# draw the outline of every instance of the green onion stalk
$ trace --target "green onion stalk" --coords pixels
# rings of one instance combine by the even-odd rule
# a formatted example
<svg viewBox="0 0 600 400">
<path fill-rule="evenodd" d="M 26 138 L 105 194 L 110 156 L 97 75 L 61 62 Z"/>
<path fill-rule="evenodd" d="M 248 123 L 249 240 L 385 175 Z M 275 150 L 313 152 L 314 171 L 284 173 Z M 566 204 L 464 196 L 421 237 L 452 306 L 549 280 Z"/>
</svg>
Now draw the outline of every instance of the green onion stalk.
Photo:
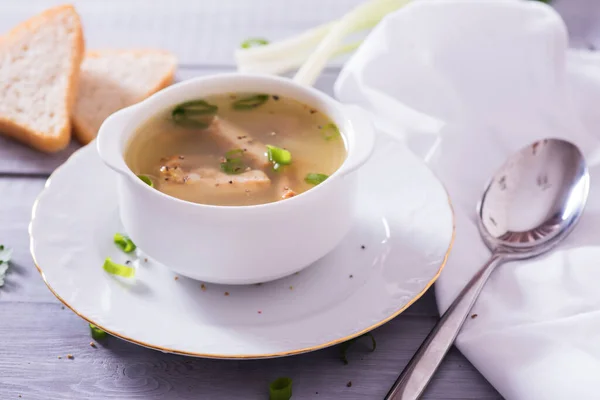
<svg viewBox="0 0 600 400">
<path fill-rule="evenodd" d="M 282 74 L 301 67 L 294 79 L 303 84 L 312 85 L 330 58 L 353 51 L 360 46 L 361 42 L 343 43 L 344 39 L 351 34 L 373 28 L 388 14 L 399 9 L 410 2 L 410 0 L 370 0 L 358 6 L 338 20 L 321 25 L 293 37 L 281 41 L 270 43 L 264 41 L 265 45 L 249 46 L 236 50 L 235 57 L 239 72 L 254 72 L 272 74 Z"/>
</svg>

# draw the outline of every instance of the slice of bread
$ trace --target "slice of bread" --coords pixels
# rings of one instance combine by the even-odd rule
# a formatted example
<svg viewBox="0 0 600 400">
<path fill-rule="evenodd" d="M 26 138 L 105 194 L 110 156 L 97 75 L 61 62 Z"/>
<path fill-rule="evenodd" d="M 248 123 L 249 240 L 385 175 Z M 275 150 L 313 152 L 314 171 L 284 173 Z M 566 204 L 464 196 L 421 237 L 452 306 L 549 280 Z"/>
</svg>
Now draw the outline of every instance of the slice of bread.
<svg viewBox="0 0 600 400">
<path fill-rule="evenodd" d="M 103 50 L 105 51 L 88 52 L 81 66 L 80 84 L 76 103 L 72 118 L 76 136 L 81 143 L 86 144 L 95 138 L 102 123 L 108 116 L 117 111 L 140 101 L 172 83 L 177 62 L 175 57 L 171 53 L 157 50 Z"/>
<path fill-rule="evenodd" d="M 58 151 L 68 145 L 71 135 L 70 117 L 76 94 L 80 66 L 84 52 L 84 41 L 79 16 L 70 4 L 50 9 L 22 23 L 0 39 L 0 132 L 28 144 L 37 149 L 48 152 Z"/>
</svg>

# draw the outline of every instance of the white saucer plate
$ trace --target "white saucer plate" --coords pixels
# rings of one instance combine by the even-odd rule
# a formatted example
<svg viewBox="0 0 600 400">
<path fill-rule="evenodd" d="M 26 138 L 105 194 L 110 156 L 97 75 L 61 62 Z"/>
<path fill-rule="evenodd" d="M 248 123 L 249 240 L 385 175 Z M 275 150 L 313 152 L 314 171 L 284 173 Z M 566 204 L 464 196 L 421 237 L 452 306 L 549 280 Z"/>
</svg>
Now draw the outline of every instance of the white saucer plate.
<svg viewBox="0 0 600 400">
<path fill-rule="evenodd" d="M 437 279 L 447 259 L 454 237 L 454 215 L 445 189 L 429 169 L 400 143 L 380 135 L 373 158 L 360 170 L 359 206 L 353 229 L 334 251 L 306 269 L 294 275 L 262 285 L 232 286 L 209 284 L 177 276 L 166 267 L 140 255 L 130 257 L 117 249 L 112 240 L 114 233 L 122 232 L 116 199 L 115 173 L 103 165 L 96 152 L 95 143 L 78 151 L 51 176 L 33 208 L 30 230 L 32 256 L 46 284 L 59 300 L 81 317 L 117 337 L 157 350 L 194 356 L 216 358 L 263 358 L 299 354 L 337 344 L 367 332 L 394 318 L 419 298 Z M 106 257 L 122 263 L 129 259 L 136 268 L 136 277 L 129 281 L 109 275 L 101 268 Z M 164 237 L 164 245 L 177 250 L 177 244 Z M 267 262 L 286 263 L 285 259 L 271 259 L 265 254 Z"/>
</svg>

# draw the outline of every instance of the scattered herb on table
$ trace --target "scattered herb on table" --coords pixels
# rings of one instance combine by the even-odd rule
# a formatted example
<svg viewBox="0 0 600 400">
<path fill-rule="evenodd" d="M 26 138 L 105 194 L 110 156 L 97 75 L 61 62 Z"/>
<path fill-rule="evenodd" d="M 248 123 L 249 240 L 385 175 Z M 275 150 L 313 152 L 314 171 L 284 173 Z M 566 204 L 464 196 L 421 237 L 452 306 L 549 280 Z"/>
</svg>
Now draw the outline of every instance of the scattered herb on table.
<svg viewBox="0 0 600 400">
<path fill-rule="evenodd" d="M 342 360 L 344 364 L 348 364 L 347 353 L 348 350 L 354 343 L 362 338 L 367 337 L 371 337 L 372 347 L 369 351 L 374 352 L 376 349 L 376 342 L 374 337 L 371 333 L 367 333 L 365 334 L 360 336 L 343 343 L 340 346 L 340 352 L 341 360 Z"/>
<path fill-rule="evenodd" d="M 269 389 L 270 394 L 269 396 L 269 400 L 289 400 L 292 396 L 292 380 L 286 376 L 278 378 L 270 384 Z"/>
<path fill-rule="evenodd" d="M 104 339 L 108 336 L 107 332 L 104 331 L 93 324 L 90 323 L 89 325 L 91 333 L 92 338 L 95 340 L 100 341 Z"/>
<path fill-rule="evenodd" d="M 114 238 L 114 242 L 122 251 L 126 253 L 130 253 L 134 251 L 136 248 L 136 246 L 132 240 L 127 236 L 120 233 L 115 233 Z"/>
<path fill-rule="evenodd" d="M 4 285 L 4 279 L 9 266 L 9 262 L 12 256 L 12 249 L 9 248 L 4 246 L 5 245 L 0 245 L 0 287 Z"/>
</svg>

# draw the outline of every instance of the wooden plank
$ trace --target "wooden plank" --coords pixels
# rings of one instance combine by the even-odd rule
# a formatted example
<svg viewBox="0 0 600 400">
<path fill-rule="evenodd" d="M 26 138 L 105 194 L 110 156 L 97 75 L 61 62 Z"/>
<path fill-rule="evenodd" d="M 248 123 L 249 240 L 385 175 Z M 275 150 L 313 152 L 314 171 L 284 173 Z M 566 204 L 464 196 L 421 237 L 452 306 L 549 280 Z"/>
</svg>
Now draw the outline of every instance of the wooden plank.
<svg viewBox="0 0 600 400">
<path fill-rule="evenodd" d="M 290 376 L 294 382 L 294 399 L 381 399 L 437 319 L 430 317 L 402 316 L 374 332 L 377 342 L 377 351 L 368 353 L 366 343 L 358 342 L 348 353 L 349 364 L 344 366 L 339 357 L 339 348 L 335 347 L 304 355 L 272 360 L 238 361 L 207 360 L 167 354 L 143 348 L 111 337 L 96 348 L 91 347 L 88 325 L 67 309 L 63 310 L 58 304 L 40 304 L 0 302 L 0 344 L 0 399 L 17 399 L 19 394 L 26 400 L 99 399 L 179 399 L 183 400 L 212 399 L 263 399 L 267 397 L 269 382 L 279 376 Z M 499 399 L 500 397 L 458 352 L 452 351 L 423 399 Z M 73 354 L 74 360 L 67 359 L 66 354 Z"/>
</svg>

